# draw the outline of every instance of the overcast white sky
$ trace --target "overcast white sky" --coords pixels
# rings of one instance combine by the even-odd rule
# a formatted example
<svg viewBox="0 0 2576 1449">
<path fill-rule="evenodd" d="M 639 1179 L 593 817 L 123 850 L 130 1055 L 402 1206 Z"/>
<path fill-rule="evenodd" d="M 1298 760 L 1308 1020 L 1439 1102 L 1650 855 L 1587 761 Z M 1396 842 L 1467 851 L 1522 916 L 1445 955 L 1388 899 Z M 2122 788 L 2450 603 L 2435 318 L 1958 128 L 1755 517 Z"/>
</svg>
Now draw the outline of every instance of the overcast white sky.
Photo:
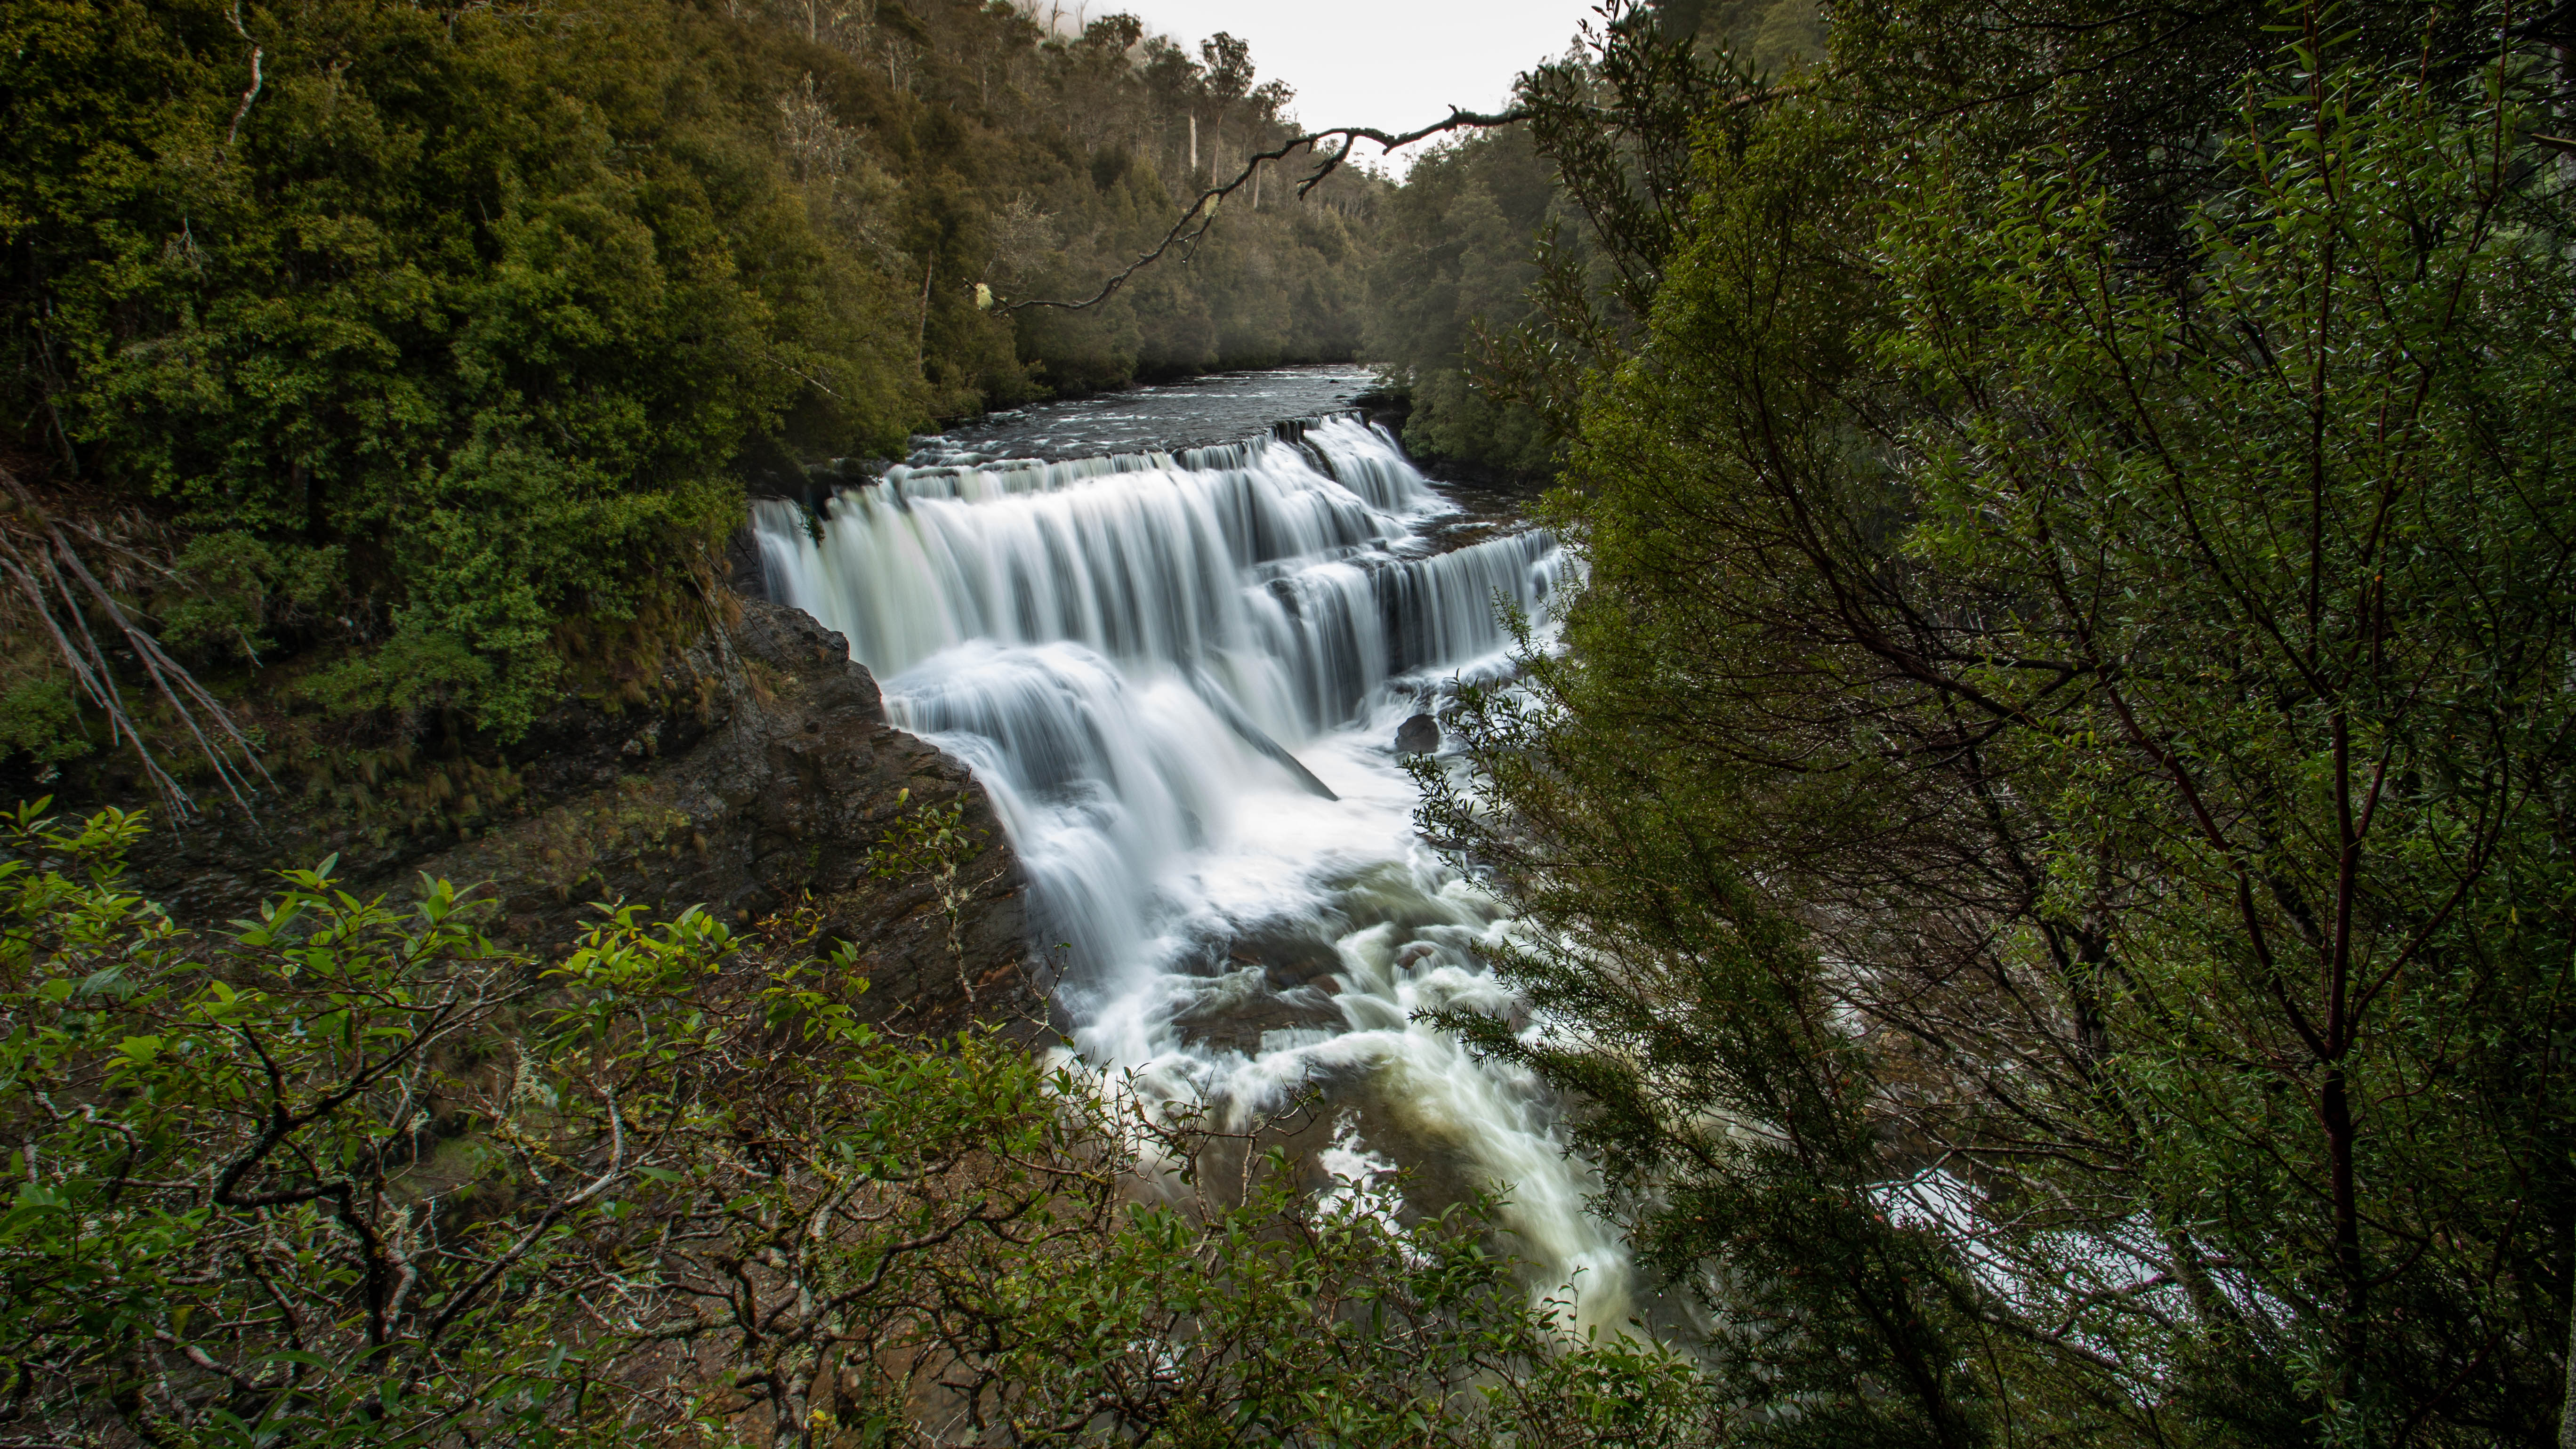
<svg viewBox="0 0 2576 1449">
<path fill-rule="evenodd" d="M 1488 111 L 1505 103 L 1515 74 L 1564 51 L 1594 0 L 1092 0 L 1084 8 L 1091 17 L 1125 10 L 1192 49 L 1210 34 L 1224 30 L 1247 41 L 1261 80 L 1281 79 L 1297 90 L 1292 109 L 1306 125 L 1363 124 L 1404 131 L 1440 118 L 1449 106 Z"/>
</svg>

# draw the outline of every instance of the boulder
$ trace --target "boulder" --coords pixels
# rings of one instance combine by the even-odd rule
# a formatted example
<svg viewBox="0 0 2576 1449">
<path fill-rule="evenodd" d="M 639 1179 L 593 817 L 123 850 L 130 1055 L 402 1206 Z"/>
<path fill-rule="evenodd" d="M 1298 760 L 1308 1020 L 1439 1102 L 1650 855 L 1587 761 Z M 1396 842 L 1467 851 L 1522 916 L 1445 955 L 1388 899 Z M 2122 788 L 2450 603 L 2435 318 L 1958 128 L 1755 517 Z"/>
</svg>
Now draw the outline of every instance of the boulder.
<svg viewBox="0 0 2576 1449">
<path fill-rule="evenodd" d="M 1441 730 L 1435 718 L 1427 713 L 1417 713 L 1403 722 L 1395 736 L 1395 751 L 1402 756 L 1436 753 L 1442 741 Z"/>
</svg>

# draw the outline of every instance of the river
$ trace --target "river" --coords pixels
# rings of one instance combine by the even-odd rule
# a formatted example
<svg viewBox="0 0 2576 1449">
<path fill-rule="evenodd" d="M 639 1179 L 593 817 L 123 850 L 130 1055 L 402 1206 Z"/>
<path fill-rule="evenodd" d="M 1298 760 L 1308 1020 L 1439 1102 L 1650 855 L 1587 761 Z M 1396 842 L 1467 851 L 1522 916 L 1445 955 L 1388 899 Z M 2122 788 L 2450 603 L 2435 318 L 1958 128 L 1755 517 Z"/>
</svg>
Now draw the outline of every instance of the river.
<svg viewBox="0 0 2576 1449">
<path fill-rule="evenodd" d="M 1061 970 L 1057 999 L 1080 1052 L 1154 1094 L 1202 1103 L 1238 1124 L 1318 1087 L 1326 1114 L 1297 1146 L 1319 1171 L 1369 1181 L 1403 1163 L 1419 1196 L 1447 1198 L 1480 1181 L 1509 1193 L 1504 1219 L 1542 1292 L 1575 1291 L 1578 1322 L 1617 1325 L 1629 1315 L 1629 1266 L 1613 1232 L 1584 1208 L 1591 1176 L 1562 1150 L 1548 1094 L 1518 1070 L 1476 1060 L 1416 1017 L 1427 1009 L 1511 1005 L 1477 953 L 1510 923 L 1413 833 L 1417 789 L 1397 753 L 1397 732 L 1466 680 L 1507 674 L 1509 641 L 1496 602 L 1540 613 L 1568 567 L 1554 540 L 1428 482 L 1387 434 L 1347 410 L 1369 381 L 1358 368 L 1244 374 L 1024 410 L 931 439 L 878 479 L 841 485 L 815 516 L 783 500 L 761 503 L 754 518 L 771 592 L 842 632 L 882 686 L 890 719 L 969 763 L 992 796 L 1027 873 L 1036 942 Z"/>
</svg>

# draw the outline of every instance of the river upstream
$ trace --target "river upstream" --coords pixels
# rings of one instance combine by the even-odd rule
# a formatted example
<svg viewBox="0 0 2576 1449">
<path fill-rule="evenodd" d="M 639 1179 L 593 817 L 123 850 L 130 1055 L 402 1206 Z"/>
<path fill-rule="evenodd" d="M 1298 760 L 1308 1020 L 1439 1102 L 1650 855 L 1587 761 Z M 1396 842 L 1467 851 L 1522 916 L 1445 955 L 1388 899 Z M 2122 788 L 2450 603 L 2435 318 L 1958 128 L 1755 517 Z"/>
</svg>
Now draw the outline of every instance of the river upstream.
<svg viewBox="0 0 2576 1449">
<path fill-rule="evenodd" d="M 1490 1181 L 1510 1193 L 1506 1221 L 1547 1289 L 1573 1285 L 1580 1322 L 1617 1325 L 1631 1312 L 1627 1263 L 1613 1232 L 1583 1209 L 1590 1176 L 1562 1152 L 1545 1092 L 1515 1070 L 1477 1061 L 1415 1016 L 1445 1006 L 1508 1006 L 1475 950 L 1504 927 L 1492 903 L 1445 866 L 1412 831 L 1417 792 L 1396 751 L 1397 732 L 1462 680 L 1506 673 L 1509 645 L 1495 602 L 1537 612 L 1561 584 L 1565 563 L 1552 537 L 1453 498 L 1413 469 L 1390 437 L 1347 410 L 1370 380 L 1365 370 L 1323 368 L 1240 375 L 1025 410 L 934 439 L 877 481 L 842 487 L 812 519 L 794 503 L 764 502 L 755 518 L 771 592 L 842 632 L 882 686 L 890 719 L 970 763 L 994 799 L 1028 875 L 1033 929 L 1063 974 L 1057 996 L 1082 1053 L 1154 1093 L 1206 1103 L 1238 1124 L 1320 1087 L 1328 1115 L 1304 1146 L 1323 1170 L 1357 1180 L 1406 1164 L 1427 1196 Z"/>
</svg>

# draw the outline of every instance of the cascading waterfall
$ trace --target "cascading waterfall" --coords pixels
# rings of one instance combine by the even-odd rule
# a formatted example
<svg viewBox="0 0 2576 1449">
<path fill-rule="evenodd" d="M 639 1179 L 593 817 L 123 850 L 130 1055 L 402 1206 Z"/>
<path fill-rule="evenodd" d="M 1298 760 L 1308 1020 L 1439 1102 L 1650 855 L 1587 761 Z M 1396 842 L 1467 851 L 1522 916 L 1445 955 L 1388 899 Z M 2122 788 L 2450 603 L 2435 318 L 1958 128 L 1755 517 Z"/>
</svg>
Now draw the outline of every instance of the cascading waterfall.
<svg viewBox="0 0 2576 1449">
<path fill-rule="evenodd" d="M 1506 924 L 1411 834 L 1414 789 L 1390 747 L 1395 727 L 1459 678 L 1503 671 L 1509 642 L 1495 603 L 1536 610 L 1560 580 L 1562 554 L 1544 531 L 1511 532 L 1443 551 L 1424 530 L 1454 511 L 1373 427 L 1340 416 L 1229 447 L 1062 462 L 903 468 L 837 494 L 818 521 L 785 502 L 762 502 L 754 519 L 772 593 L 842 632 L 882 685 L 890 719 L 969 762 L 993 798 L 1029 878 L 1032 924 L 1063 972 L 1058 994 L 1087 1056 L 1134 1072 L 1141 1085 L 1249 1115 L 1314 1082 L 1345 1115 L 1329 1156 L 1340 1162 L 1449 1161 L 1507 1186 L 1522 1252 L 1577 1287 L 1580 1321 L 1618 1323 L 1627 1315 L 1625 1258 L 1582 1205 L 1586 1179 L 1558 1148 L 1539 1089 L 1510 1069 L 1478 1062 L 1412 1017 L 1432 1007 L 1508 1004 L 1473 952 Z"/>
</svg>

